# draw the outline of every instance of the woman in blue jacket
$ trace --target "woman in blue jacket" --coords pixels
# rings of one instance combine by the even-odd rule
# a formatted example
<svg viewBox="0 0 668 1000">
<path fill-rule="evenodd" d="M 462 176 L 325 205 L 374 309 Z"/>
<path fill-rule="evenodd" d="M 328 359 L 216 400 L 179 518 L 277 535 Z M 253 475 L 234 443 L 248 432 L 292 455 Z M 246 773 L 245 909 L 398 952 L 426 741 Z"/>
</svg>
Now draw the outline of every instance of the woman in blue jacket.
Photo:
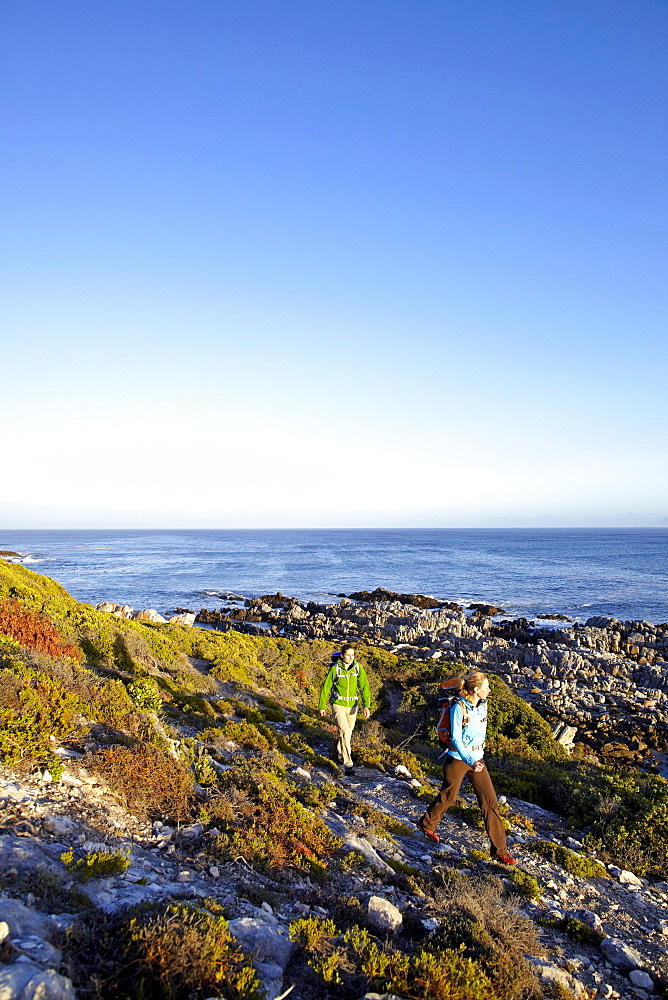
<svg viewBox="0 0 668 1000">
<path fill-rule="evenodd" d="M 497 797 L 483 759 L 487 722 L 487 701 L 490 691 L 488 676 L 481 672 L 474 672 L 465 677 L 460 691 L 451 708 L 451 744 L 445 761 L 443 783 L 439 793 L 416 825 L 428 839 L 435 843 L 441 842 L 436 828 L 449 807 L 455 803 L 464 778 L 468 777 L 472 784 L 483 815 L 486 830 L 492 845 L 491 852 L 493 858 L 504 864 L 512 865 L 516 861 L 507 854 L 506 835 L 498 808 Z"/>
</svg>

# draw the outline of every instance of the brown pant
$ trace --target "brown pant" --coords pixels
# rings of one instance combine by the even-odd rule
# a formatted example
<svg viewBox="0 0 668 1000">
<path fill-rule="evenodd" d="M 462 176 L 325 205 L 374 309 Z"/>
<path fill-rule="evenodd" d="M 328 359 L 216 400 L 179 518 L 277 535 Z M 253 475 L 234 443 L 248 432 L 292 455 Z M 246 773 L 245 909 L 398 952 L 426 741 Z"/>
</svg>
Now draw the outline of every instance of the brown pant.
<svg viewBox="0 0 668 1000">
<path fill-rule="evenodd" d="M 488 836 L 492 844 L 493 854 L 504 854 L 506 850 L 506 835 L 498 808 L 497 798 L 487 768 L 477 772 L 465 762 L 448 755 L 444 767 L 444 777 L 440 792 L 428 808 L 419 822 L 424 828 L 433 832 L 450 806 L 455 803 L 464 777 L 467 775 L 473 786 L 483 817 Z"/>
</svg>

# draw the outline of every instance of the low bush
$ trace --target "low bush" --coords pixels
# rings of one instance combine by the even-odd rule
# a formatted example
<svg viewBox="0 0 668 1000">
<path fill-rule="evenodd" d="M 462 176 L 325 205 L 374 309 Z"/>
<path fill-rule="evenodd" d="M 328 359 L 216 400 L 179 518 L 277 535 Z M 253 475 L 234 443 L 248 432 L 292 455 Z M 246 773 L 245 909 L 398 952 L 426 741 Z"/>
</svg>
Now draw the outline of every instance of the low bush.
<svg viewBox="0 0 668 1000">
<path fill-rule="evenodd" d="M 668 879 L 668 782 L 660 777 L 631 770 L 618 771 L 579 761 L 534 763 L 515 759 L 490 763 L 489 768 L 496 790 L 532 802 L 566 817 L 571 827 L 588 830 L 585 843 L 608 860 L 619 860 L 624 868 L 631 864 L 639 874 Z"/>
<path fill-rule="evenodd" d="M 408 1000 L 489 1000 L 494 994 L 489 980 L 480 966 L 457 950 L 440 950 L 437 954 L 425 947 L 411 954 L 388 946 L 381 947 L 370 935 L 367 929 L 354 925 L 340 935 L 333 922 L 310 918 L 291 925 L 291 936 L 302 950 L 304 964 L 318 982 L 342 987 L 347 994 L 353 996 L 369 990 L 400 995 Z"/>
<path fill-rule="evenodd" d="M 191 905 L 160 905 L 108 915 L 97 911 L 76 922 L 66 933 L 62 943 L 66 970 L 79 995 L 99 1000 L 202 1000 L 213 995 L 228 1000 L 264 1000 L 264 993 L 250 960 L 242 951 L 230 933 L 225 919 Z"/>
<path fill-rule="evenodd" d="M 573 940 L 581 944 L 597 947 L 606 936 L 602 930 L 597 930 L 572 917 L 565 917 L 563 918 L 542 918 L 537 921 L 540 926 L 557 930 L 568 935 Z"/>
<path fill-rule="evenodd" d="M 80 648 L 75 644 L 66 642 L 57 628 L 43 612 L 28 609 L 17 601 L 6 599 L 0 602 L 0 632 L 14 639 L 22 646 L 35 652 L 56 657 L 65 656 L 81 662 L 83 655 Z"/>
<path fill-rule="evenodd" d="M 580 855 L 566 847 L 555 843 L 551 841 L 537 840 L 526 845 L 529 850 L 555 862 L 568 872 L 578 876 L 587 878 L 598 877 L 609 878 L 607 871 L 601 863 Z"/>
<path fill-rule="evenodd" d="M 13 898 L 21 898 L 30 893 L 37 909 L 49 913 L 78 913 L 82 910 L 93 906 L 89 897 L 74 884 L 65 885 L 59 875 L 42 868 L 21 870 L 12 878 L 0 877 L 0 887 L 7 890 Z"/>
<path fill-rule="evenodd" d="M 303 869 L 320 879 L 326 876 L 328 860 L 343 843 L 333 836 L 321 819 L 310 812 L 294 797 L 295 790 L 290 784 L 285 773 L 265 759 L 261 761 L 238 761 L 237 766 L 221 775 L 218 784 L 218 793 L 209 805 L 211 820 L 222 832 L 212 838 L 210 850 L 216 856 L 226 859 L 242 856 L 248 861 L 265 869 L 295 867 Z"/>
<path fill-rule="evenodd" d="M 192 771 L 160 747 L 138 740 L 131 746 L 116 746 L 85 756 L 81 762 L 87 770 L 103 778 L 112 790 L 120 796 L 129 811 L 143 819 L 171 819 L 178 822 L 187 821 L 192 818 L 195 795 Z"/>
<path fill-rule="evenodd" d="M 480 964 L 493 986 L 490 996 L 511 1000 L 542 996 L 524 955 L 537 953 L 538 947 L 535 925 L 510 902 L 504 899 L 504 883 L 494 876 L 468 877 L 453 870 L 439 868 L 420 878 L 419 883 L 426 899 L 425 912 L 438 918 L 442 924 L 430 939 L 430 948 L 462 949 L 462 954 Z"/>
<path fill-rule="evenodd" d="M 157 712 L 161 710 L 163 703 L 158 684 L 154 678 L 148 677 L 138 677 L 128 684 L 128 693 L 133 703 L 137 706 L 147 711 Z"/>
<path fill-rule="evenodd" d="M 87 852 L 83 858 L 75 858 L 73 848 L 61 855 L 61 860 L 69 872 L 73 873 L 80 881 L 86 882 L 94 878 L 104 878 L 122 874 L 129 868 L 131 861 L 129 851 L 117 852 L 112 851 L 106 852 Z"/>
<path fill-rule="evenodd" d="M 520 869 L 514 868 L 508 872 L 506 877 L 510 880 L 515 891 L 521 896 L 530 900 L 537 900 L 542 896 L 543 888 L 537 879 Z"/>
</svg>

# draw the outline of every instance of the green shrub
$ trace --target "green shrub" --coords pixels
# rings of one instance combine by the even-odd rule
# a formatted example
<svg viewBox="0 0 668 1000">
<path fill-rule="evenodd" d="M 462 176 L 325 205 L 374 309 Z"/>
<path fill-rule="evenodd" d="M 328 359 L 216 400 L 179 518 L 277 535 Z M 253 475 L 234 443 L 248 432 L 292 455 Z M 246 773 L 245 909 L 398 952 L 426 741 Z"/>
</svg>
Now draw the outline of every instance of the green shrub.
<svg viewBox="0 0 668 1000">
<path fill-rule="evenodd" d="M 354 984 L 358 995 L 364 990 L 370 988 L 399 994 L 409 1000 L 487 1000 L 494 995 L 490 982 L 481 967 L 458 951 L 439 951 L 438 955 L 425 948 L 410 955 L 390 947 L 382 948 L 371 938 L 367 930 L 354 925 L 340 937 L 332 921 L 297 921 L 291 928 L 291 935 L 305 953 L 307 965 L 319 980 L 337 985 Z"/>
<path fill-rule="evenodd" d="M 550 841 L 538 840 L 527 844 L 528 849 L 544 857 L 554 861 L 571 874 L 586 878 L 597 877 L 609 878 L 607 871 L 601 863 L 580 855 L 566 847 L 554 843 Z"/>
<path fill-rule="evenodd" d="M 73 848 L 61 855 L 61 860 L 69 871 L 76 875 L 83 883 L 95 878 L 103 878 L 123 874 L 127 871 L 131 863 L 129 851 L 117 852 L 112 851 L 104 852 L 89 852 L 82 858 L 75 858 Z"/>
<path fill-rule="evenodd" d="M 488 767 L 497 792 L 519 797 L 565 816 L 571 827 L 588 830 L 585 844 L 610 860 L 616 860 L 642 874 L 664 879 L 668 877 L 668 781 L 660 777 L 630 770 L 617 771 L 578 761 L 536 763 L 518 760 L 497 761 Z"/>
<path fill-rule="evenodd" d="M 396 859 L 386 856 L 383 858 L 389 866 L 397 874 L 414 877 L 422 874 L 421 870 L 416 867 Z"/>
<path fill-rule="evenodd" d="M 530 900 L 537 900 L 542 896 L 543 889 L 537 879 L 520 869 L 514 868 L 508 872 L 507 877 L 511 882 L 516 892 L 521 896 Z"/>
<path fill-rule="evenodd" d="M 565 917 L 560 919 L 554 918 L 542 918 L 537 921 L 540 926 L 555 929 L 566 934 L 573 940 L 581 944 L 597 947 L 606 936 L 603 931 L 594 929 L 573 917 Z"/>
<path fill-rule="evenodd" d="M 513 756 L 527 759 L 550 760 L 566 760 L 568 755 L 562 746 L 553 739 L 550 725 L 529 705 L 511 692 L 507 685 L 497 676 L 490 675 L 491 695 L 488 705 L 487 755 L 504 757 Z"/>
<path fill-rule="evenodd" d="M 93 906 L 89 897 L 73 883 L 66 887 L 59 875 L 42 868 L 20 870 L 16 875 L 5 881 L 0 877 L 0 887 L 6 890 L 11 889 L 10 895 L 16 899 L 31 893 L 37 908 L 42 912 L 53 913 L 78 913 L 82 910 Z"/>
<path fill-rule="evenodd" d="M 148 677 L 141 677 L 131 681 L 128 685 L 128 693 L 133 703 L 144 710 L 158 712 L 162 707 L 162 700 L 160 696 L 158 683 L 152 678 Z"/>
<path fill-rule="evenodd" d="M 230 1000 L 263 1000 L 264 993 L 250 960 L 241 950 L 229 931 L 225 918 L 192 906 L 160 904 L 109 915 L 94 910 L 67 931 L 62 943 L 67 971 L 79 994 L 95 1000 L 204 1000 L 212 995 Z"/>
<path fill-rule="evenodd" d="M 249 862 L 266 869 L 292 867 L 302 868 L 320 880 L 326 876 L 328 860 L 343 843 L 334 837 L 321 819 L 308 811 L 294 796 L 294 790 L 283 771 L 265 761 L 239 761 L 237 766 L 221 775 L 218 784 L 218 795 L 209 806 L 212 822 L 223 831 L 212 839 L 210 850 L 215 855 L 226 859 L 242 856 Z"/>
<path fill-rule="evenodd" d="M 193 776 L 189 768 L 171 756 L 167 751 L 148 743 L 137 741 L 131 746 L 116 746 L 85 756 L 82 762 L 86 769 L 104 779 L 110 787 L 122 797 L 128 810 L 141 818 L 150 820 L 170 818 L 175 821 L 189 821 L 193 814 L 194 795 Z"/>
</svg>

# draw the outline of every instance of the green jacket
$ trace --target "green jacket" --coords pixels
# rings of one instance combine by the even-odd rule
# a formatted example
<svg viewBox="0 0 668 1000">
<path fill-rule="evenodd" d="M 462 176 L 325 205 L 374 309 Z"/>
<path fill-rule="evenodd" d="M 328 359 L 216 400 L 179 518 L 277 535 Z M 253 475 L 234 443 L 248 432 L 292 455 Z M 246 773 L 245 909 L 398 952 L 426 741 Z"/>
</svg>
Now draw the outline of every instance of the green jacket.
<svg viewBox="0 0 668 1000">
<path fill-rule="evenodd" d="M 320 695 L 319 704 L 319 709 L 324 710 L 328 702 L 339 705 L 343 705 L 355 709 L 358 705 L 360 691 L 364 708 L 369 708 L 371 701 L 370 690 L 367 676 L 364 667 L 355 660 L 347 666 L 339 659 L 332 664 L 323 684 Z"/>
</svg>

